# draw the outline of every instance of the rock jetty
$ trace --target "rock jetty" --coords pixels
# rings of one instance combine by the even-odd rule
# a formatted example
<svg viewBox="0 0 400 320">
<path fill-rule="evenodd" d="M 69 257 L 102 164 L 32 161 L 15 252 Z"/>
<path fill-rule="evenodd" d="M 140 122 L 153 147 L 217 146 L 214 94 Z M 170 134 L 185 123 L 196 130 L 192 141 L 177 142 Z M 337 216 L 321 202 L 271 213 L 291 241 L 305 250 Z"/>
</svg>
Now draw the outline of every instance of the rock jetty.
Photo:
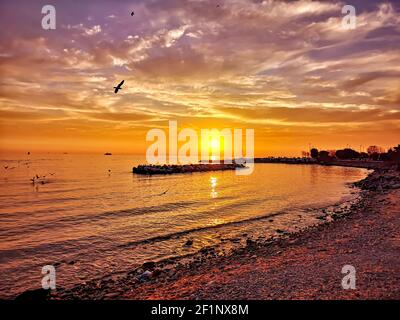
<svg viewBox="0 0 400 320">
<path fill-rule="evenodd" d="M 230 170 L 234 170 L 238 168 L 243 168 L 247 167 L 243 164 L 239 164 L 235 163 L 229 164 L 222 163 L 218 164 L 206 163 L 208 164 L 199 164 L 177 165 L 138 165 L 137 167 L 133 167 L 132 172 L 138 174 L 150 175 L 157 174 L 172 174 L 181 173 L 202 172 L 213 171 Z"/>
</svg>

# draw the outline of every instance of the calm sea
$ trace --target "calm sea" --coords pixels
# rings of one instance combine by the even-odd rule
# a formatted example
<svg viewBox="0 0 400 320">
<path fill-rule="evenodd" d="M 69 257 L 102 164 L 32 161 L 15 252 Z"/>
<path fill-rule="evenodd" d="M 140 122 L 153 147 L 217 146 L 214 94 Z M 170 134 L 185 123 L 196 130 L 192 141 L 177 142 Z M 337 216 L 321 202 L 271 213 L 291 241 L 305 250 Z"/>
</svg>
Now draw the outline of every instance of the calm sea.
<svg viewBox="0 0 400 320">
<path fill-rule="evenodd" d="M 351 168 L 272 164 L 256 164 L 253 174 L 246 176 L 236 176 L 234 171 L 212 172 L 148 177 L 131 174 L 132 165 L 144 163 L 144 159 L 132 156 L 89 156 L 61 154 L 57 155 L 1 156 L 0 211 L 0 297 L 9 297 L 28 289 L 41 287 L 41 267 L 48 264 L 55 265 L 57 272 L 57 286 L 68 287 L 96 278 L 125 272 L 146 261 L 154 261 L 170 257 L 187 255 L 209 245 L 221 246 L 225 243 L 240 245 L 244 235 L 248 237 L 265 237 L 275 234 L 277 229 L 292 231 L 316 222 L 316 214 L 309 209 L 323 207 L 354 197 L 348 184 L 365 177 L 367 170 Z M 32 184 L 30 179 L 36 175 L 45 176 L 46 184 Z M 193 246 L 184 245 L 189 238 L 193 240 Z"/>
</svg>

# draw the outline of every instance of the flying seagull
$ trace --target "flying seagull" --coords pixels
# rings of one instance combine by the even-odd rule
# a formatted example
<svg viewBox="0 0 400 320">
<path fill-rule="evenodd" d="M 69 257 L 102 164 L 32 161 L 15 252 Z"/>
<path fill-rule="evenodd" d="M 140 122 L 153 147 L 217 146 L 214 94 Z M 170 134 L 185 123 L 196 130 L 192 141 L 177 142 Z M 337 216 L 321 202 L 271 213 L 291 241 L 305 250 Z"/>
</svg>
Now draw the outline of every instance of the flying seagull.
<svg viewBox="0 0 400 320">
<path fill-rule="evenodd" d="M 114 92 L 117 93 L 118 93 L 119 90 L 122 89 L 122 86 L 124 82 L 124 80 L 123 80 L 115 87 L 113 88 L 115 89 Z"/>
</svg>

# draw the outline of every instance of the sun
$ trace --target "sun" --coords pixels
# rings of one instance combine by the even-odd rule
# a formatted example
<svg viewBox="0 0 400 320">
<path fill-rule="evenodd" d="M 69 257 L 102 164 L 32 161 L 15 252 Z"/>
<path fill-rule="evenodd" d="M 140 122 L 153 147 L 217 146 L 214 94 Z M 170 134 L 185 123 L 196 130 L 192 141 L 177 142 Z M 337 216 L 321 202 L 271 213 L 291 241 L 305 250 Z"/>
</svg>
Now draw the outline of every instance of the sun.
<svg viewBox="0 0 400 320">
<path fill-rule="evenodd" d="M 210 143 L 211 149 L 215 151 L 219 151 L 220 149 L 220 139 L 219 135 L 218 137 L 216 136 L 212 136 L 211 139 Z"/>
<path fill-rule="evenodd" d="M 221 154 L 224 150 L 224 144 L 221 140 L 223 136 L 222 136 L 220 131 L 216 129 L 211 129 L 213 130 L 208 130 L 204 133 L 202 133 L 201 139 L 201 143 L 202 157 L 206 157 L 210 160 L 218 162 L 221 158 Z M 203 159 L 206 160 L 208 159 Z"/>
</svg>

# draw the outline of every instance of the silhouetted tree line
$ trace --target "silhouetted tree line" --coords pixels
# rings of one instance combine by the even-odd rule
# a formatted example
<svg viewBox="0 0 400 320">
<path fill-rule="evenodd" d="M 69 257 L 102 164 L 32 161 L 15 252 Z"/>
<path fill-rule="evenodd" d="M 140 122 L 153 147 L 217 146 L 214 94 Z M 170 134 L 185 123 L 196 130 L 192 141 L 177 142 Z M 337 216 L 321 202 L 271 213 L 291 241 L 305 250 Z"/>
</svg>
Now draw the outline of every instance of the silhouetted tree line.
<svg viewBox="0 0 400 320">
<path fill-rule="evenodd" d="M 338 150 L 328 150 L 330 151 L 322 150 L 320 151 L 316 148 L 312 148 L 310 151 L 310 156 L 315 159 L 322 161 L 330 161 L 334 159 L 348 160 L 353 159 L 369 159 L 377 161 L 395 161 L 400 162 L 400 144 L 396 147 L 390 148 L 386 153 L 383 148 L 376 146 L 371 146 L 367 148 L 367 152 L 358 152 L 350 148 L 346 148 Z"/>
</svg>

